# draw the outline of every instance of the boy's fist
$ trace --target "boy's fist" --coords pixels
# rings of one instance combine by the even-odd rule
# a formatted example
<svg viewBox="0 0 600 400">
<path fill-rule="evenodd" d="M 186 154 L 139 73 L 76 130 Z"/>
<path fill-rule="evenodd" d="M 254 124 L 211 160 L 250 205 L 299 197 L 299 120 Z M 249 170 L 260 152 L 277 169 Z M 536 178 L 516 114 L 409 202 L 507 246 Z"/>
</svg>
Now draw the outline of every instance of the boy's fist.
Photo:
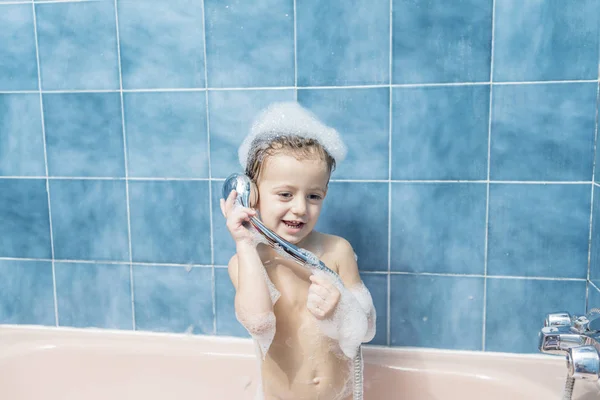
<svg viewBox="0 0 600 400">
<path fill-rule="evenodd" d="M 334 311 L 340 299 L 341 295 L 338 289 L 323 276 L 313 274 L 310 276 L 311 284 L 308 291 L 307 306 L 308 309 L 316 318 L 320 320 L 328 318 Z"/>
</svg>

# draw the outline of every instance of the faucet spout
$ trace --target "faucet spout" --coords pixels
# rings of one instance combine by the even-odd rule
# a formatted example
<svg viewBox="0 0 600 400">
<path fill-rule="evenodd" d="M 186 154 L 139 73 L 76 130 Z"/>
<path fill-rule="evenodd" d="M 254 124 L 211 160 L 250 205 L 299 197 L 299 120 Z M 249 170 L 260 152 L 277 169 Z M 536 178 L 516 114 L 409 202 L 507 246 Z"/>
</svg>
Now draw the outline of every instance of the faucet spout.
<svg viewBox="0 0 600 400">
<path fill-rule="evenodd" d="M 539 335 L 539 342 L 538 347 L 541 352 L 547 354 L 565 355 L 569 348 L 582 346 L 588 344 L 588 337 L 573 331 L 570 326 L 548 326 L 542 328 Z"/>
</svg>

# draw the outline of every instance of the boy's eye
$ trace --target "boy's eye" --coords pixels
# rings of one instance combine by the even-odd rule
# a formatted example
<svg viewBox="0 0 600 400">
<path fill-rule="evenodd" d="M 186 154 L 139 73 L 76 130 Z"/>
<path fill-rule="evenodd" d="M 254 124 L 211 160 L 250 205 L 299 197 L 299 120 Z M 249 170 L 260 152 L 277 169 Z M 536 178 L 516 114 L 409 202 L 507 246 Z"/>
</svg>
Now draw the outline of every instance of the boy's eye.
<svg viewBox="0 0 600 400">
<path fill-rule="evenodd" d="M 283 192 L 278 194 L 279 196 L 285 198 L 289 198 L 291 197 L 291 193 L 285 192 Z"/>
<path fill-rule="evenodd" d="M 314 194 L 309 196 L 309 198 L 312 200 L 321 200 L 322 198 L 323 197 L 317 194 Z"/>
</svg>

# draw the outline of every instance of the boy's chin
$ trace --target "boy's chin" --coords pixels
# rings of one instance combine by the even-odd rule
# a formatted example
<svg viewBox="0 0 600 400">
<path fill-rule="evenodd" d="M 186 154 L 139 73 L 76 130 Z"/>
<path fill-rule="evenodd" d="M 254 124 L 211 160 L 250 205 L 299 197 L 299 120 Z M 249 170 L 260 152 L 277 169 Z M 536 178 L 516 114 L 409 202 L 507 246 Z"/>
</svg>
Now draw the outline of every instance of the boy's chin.
<svg viewBox="0 0 600 400">
<path fill-rule="evenodd" d="M 292 234 L 285 232 L 277 232 L 278 235 L 290 243 L 297 245 L 308 236 L 308 233 L 300 232 L 297 234 Z"/>
</svg>

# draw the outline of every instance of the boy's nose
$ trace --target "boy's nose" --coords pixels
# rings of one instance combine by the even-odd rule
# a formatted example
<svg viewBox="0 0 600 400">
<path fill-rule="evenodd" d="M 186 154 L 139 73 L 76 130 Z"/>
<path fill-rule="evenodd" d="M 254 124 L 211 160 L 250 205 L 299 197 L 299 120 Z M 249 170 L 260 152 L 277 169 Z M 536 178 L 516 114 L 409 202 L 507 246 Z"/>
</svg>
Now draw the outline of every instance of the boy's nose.
<svg viewBox="0 0 600 400">
<path fill-rule="evenodd" d="M 292 207 L 292 212 L 296 215 L 304 215 L 306 212 L 306 202 L 305 200 L 300 198 L 296 198 Z"/>
</svg>

